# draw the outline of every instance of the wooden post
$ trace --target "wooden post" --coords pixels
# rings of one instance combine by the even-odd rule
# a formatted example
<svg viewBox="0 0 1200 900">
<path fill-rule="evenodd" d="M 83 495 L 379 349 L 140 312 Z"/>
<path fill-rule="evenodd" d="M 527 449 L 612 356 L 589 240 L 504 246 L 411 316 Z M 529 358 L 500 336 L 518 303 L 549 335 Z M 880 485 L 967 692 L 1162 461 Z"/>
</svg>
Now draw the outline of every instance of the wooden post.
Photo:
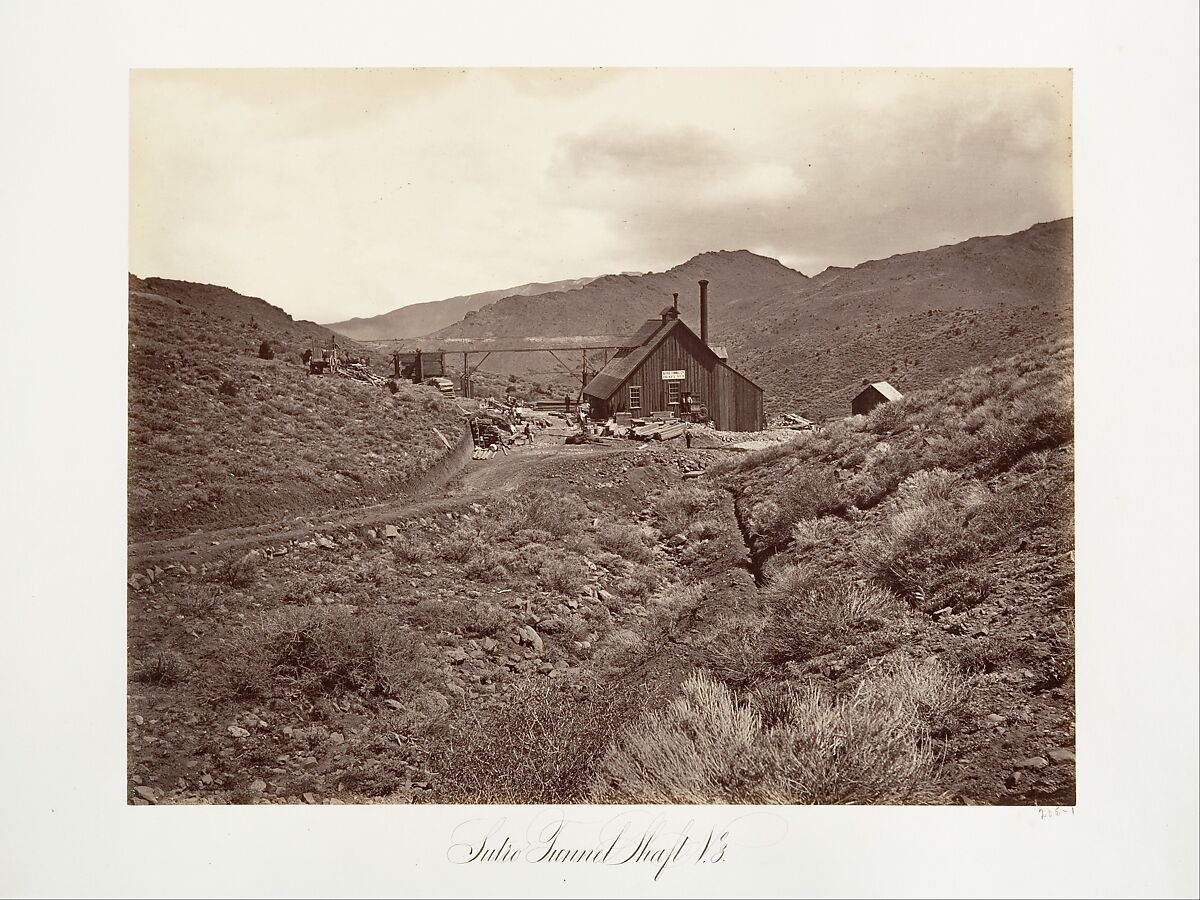
<svg viewBox="0 0 1200 900">
<path fill-rule="evenodd" d="M 469 399 L 471 395 L 470 384 L 469 355 L 465 350 L 463 356 L 463 366 L 462 383 L 463 397 Z"/>
</svg>

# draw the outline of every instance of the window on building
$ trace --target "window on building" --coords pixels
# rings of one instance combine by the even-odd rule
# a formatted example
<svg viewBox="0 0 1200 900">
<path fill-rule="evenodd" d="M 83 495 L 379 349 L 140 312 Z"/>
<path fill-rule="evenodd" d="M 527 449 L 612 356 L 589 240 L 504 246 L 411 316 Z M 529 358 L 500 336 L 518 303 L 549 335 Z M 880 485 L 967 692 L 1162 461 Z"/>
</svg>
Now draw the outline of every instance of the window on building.
<svg viewBox="0 0 1200 900">
<path fill-rule="evenodd" d="M 680 403 L 681 383 L 677 381 L 671 381 L 667 383 L 668 391 L 668 405 L 676 405 Z"/>
<path fill-rule="evenodd" d="M 641 385 L 629 385 L 629 408 L 633 410 L 641 408 Z"/>
</svg>

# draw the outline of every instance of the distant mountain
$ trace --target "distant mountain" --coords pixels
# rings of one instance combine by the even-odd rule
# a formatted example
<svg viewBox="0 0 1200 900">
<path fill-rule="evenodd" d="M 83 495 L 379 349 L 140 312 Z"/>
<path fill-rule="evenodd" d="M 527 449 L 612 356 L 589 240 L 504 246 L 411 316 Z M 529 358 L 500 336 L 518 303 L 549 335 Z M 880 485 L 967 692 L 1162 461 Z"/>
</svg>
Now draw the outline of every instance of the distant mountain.
<svg viewBox="0 0 1200 900">
<path fill-rule="evenodd" d="M 1072 219 L 1039 224 L 1015 234 L 973 238 L 962 243 L 866 262 L 852 268 L 827 269 L 799 288 L 759 298 L 720 339 L 728 346 L 736 366 L 765 387 L 767 412 L 794 411 L 819 418 L 849 415 L 849 402 L 866 381 L 888 380 L 903 393 L 928 387 L 969 367 L 1016 354 L 1036 341 L 1072 335 L 1073 285 Z"/>
<path fill-rule="evenodd" d="M 671 302 L 671 292 L 679 292 L 682 318 L 698 330 L 698 279 L 709 279 L 710 342 L 728 347 L 734 365 L 765 388 L 768 413 L 794 410 L 817 419 L 844 415 L 864 380 L 890 380 L 902 392 L 931 385 L 970 366 L 1017 353 L 1031 341 L 1071 334 L 1073 221 L 1066 219 L 1037 225 L 1015 234 L 972 238 L 961 243 L 869 261 L 851 268 L 832 267 L 811 278 L 773 259 L 742 250 L 703 253 L 663 273 L 601 276 L 578 290 L 504 298 L 429 336 L 450 351 L 463 342 L 503 337 L 559 337 L 627 334 Z M 518 373 L 551 368 L 536 354 L 498 354 L 487 360 L 490 371 Z"/>
<path fill-rule="evenodd" d="M 545 283 L 530 283 L 508 288 L 414 304 L 372 317 L 356 318 L 326 325 L 330 329 L 355 340 L 382 340 L 423 336 L 452 324 L 478 310 L 509 296 L 528 296 L 554 292 L 565 292 L 580 288 L 589 283 L 591 277 Z"/>
<path fill-rule="evenodd" d="M 717 327 L 727 327 L 742 314 L 742 308 L 764 297 L 807 284 L 809 278 L 773 259 L 741 250 L 705 252 L 662 273 L 605 275 L 577 290 L 552 292 L 529 297 L 509 296 L 430 336 L 435 339 L 481 339 L 504 336 L 519 337 L 621 334 L 634 331 L 648 318 L 656 316 L 677 291 L 680 295 L 681 318 L 698 330 L 698 279 L 710 280 L 710 321 L 716 341 Z"/>
</svg>

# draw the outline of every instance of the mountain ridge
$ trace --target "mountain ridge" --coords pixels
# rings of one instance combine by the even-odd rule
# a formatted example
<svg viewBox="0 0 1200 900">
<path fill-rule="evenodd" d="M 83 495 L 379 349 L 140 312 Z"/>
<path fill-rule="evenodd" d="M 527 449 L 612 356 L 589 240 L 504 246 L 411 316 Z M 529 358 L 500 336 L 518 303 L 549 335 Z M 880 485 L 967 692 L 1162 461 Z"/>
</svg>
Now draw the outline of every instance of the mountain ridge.
<svg viewBox="0 0 1200 900">
<path fill-rule="evenodd" d="M 728 347 L 733 365 L 765 388 L 768 414 L 792 410 L 817 419 L 845 415 L 864 379 L 892 381 L 902 392 L 927 387 L 958 371 L 1021 351 L 1031 340 L 1070 335 L 1073 281 L 1073 220 L 1069 218 L 1035 224 L 1010 234 L 978 236 L 961 242 L 869 260 L 852 267 L 829 267 L 812 278 L 774 259 L 745 251 L 709 251 L 663 272 L 601 276 L 576 292 L 505 298 L 428 337 L 431 343 L 505 337 L 629 334 L 671 302 L 671 292 L 679 291 L 681 319 L 698 332 L 698 278 L 709 279 L 710 342 Z M 489 359 L 496 372 L 525 373 L 535 361 L 514 356 Z"/>
<path fill-rule="evenodd" d="M 708 251 L 661 272 L 600 276 L 576 291 L 547 293 L 528 297 L 507 297 L 428 337 L 448 339 L 539 336 L 559 334 L 616 334 L 631 332 L 671 301 L 671 293 L 679 292 L 681 317 L 696 330 L 699 324 L 697 281 L 702 278 L 722 280 L 737 287 L 725 296 L 723 310 L 765 290 L 777 290 L 786 285 L 808 282 L 808 277 L 775 259 L 744 250 L 732 251 Z M 716 312 L 716 307 L 710 307 L 710 316 Z"/>
<path fill-rule="evenodd" d="M 420 337 L 454 323 L 475 311 L 508 296 L 525 296 L 554 291 L 569 291 L 581 287 L 595 279 L 579 278 L 548 282 L 532 282 L 512 287 L 411 304 L 375 316 L 357 317 L 325 325 L 331 330 L 355 340 L 382 340 Z"/>
</svg>

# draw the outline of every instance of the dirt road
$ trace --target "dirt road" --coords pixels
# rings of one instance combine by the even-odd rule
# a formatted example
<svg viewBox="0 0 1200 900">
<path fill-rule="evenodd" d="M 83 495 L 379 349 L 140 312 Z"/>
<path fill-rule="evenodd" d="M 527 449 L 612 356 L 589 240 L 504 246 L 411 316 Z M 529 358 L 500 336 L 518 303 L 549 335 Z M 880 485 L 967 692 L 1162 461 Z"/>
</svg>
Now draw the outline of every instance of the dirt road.
<svg viewBox="0 0 1200 900">
<path fill-rule="evenodd" d="M 423 498 L 404 496 L 388 502 L 267 524 L 203 531 L 176 538 L 130 544 L 128 565 L 132 571 L 173 563 L 208 561 L 235 550 L 246 551 L 265 545 L 309 538 L 316 532 L 333 528 L 358 527 L 431 515 L 466 506 L 496 492 L 512 490 L 537 479 L 540 467 L 569 460 L 593 459 L 631 451 L 627 445 L 572 446 L 558 443 L 516 448 L 487 460 L 469 462 L 464 470 L 436 493 Z"/>
<path fill-rule="evenodd" d="M 539 470 L 552 464 L 604 458 L 625 453 L 634 452 L 635 448 L 626 443 L 595 445 L 567 445 L 561 443 L 529 446 L 519 447 L 484 461 L 472 461 L 458 478 L 457 491 L 469 494 L 482 494 L 512 490 L 537 480 L 540 475 Z"/>
</svg>

